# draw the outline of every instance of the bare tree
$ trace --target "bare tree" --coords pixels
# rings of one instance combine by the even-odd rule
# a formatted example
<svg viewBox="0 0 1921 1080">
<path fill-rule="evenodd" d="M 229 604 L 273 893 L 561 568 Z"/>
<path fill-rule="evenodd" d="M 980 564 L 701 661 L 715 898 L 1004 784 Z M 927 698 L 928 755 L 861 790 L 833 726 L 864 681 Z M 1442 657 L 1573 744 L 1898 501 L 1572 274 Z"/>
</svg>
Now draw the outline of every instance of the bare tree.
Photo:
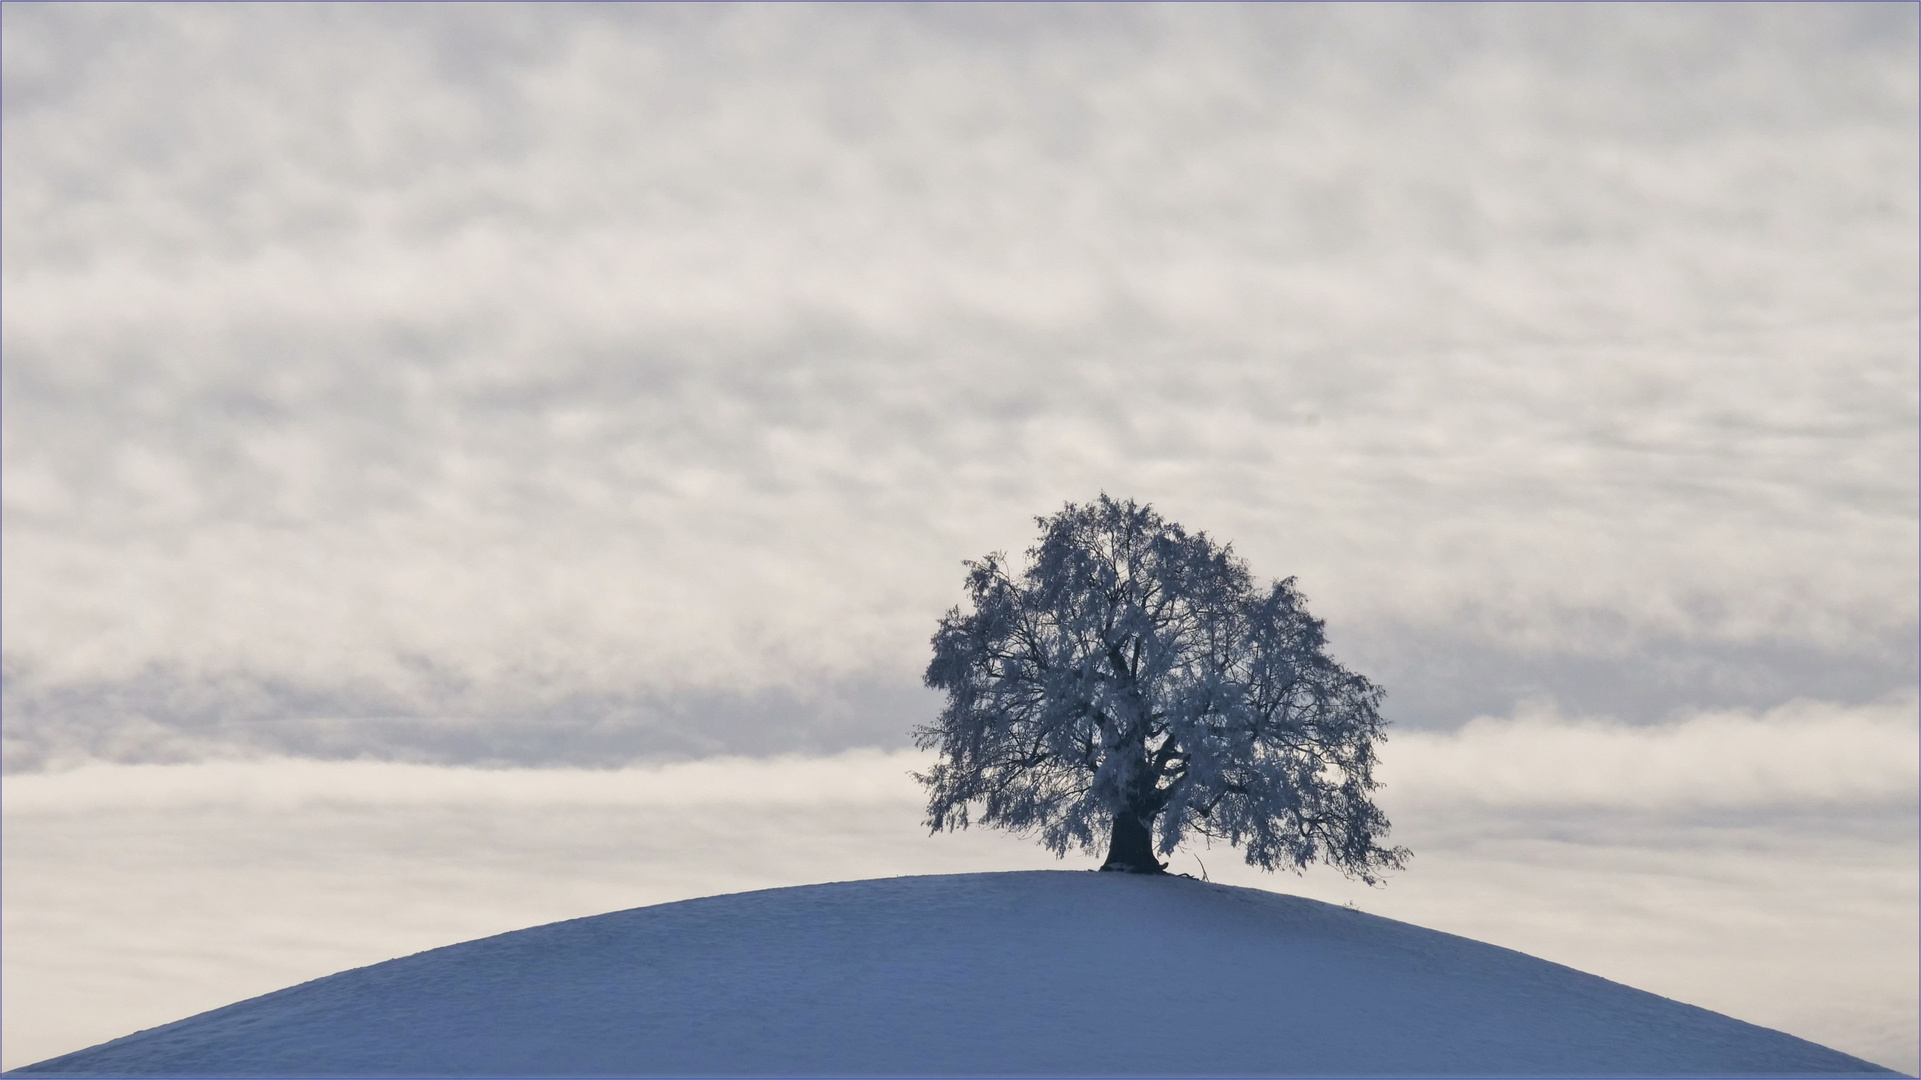
<svg viewBox="0 0 1921 1080">
<path fill-rule="evenodd" d="M 1245 564 L 1227 547 L 1163 519 L 1149 506 L 1103 496 L 1036 521 L 1043 531 L 1025 570 L 1015 577 L 999 553 L 965 564 L 971 612 L 952 608 L 940 622 L 925 682 L 947 696 L 937 721 L 914 731 L 918 746 L 939 749 L 938 762 L 918 778 L 929 790 L 928 824 L 934 831 L 966 827 L 972 820 L 1034 834 L 1056 854 L 1108 846 L 1103 870 L 1154 873 L 1190 833 L 1239 846 L 1255 867 L 1297 869 L 1318 859 L 1370 883 L 1405 861 L 1406 849 L 1381 846 L 1390 824 L 1371 799 L 1376 744 L 1382 739 L 1381 690 L 1327 656 L 1322 623 L 1307 613 L 1292 577 L 1257 590 Z"/>
</svg>

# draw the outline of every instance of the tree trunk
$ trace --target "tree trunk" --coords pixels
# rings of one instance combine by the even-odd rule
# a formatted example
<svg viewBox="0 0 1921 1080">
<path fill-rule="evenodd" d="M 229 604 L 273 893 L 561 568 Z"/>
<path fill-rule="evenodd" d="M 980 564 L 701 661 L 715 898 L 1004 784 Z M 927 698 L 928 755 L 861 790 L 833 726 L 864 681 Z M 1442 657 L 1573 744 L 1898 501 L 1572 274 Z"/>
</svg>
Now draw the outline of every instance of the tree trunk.
<svg viewBox="0 0 1921 1080">
<path fill-rule="evenodd" d="M 1125 810 L 1115 813 L 1109 854 L 1100 869 L 1106 871 L 1156 874 L 1165 872 L 1165 865 L 1156 858 L 1152 848 L 1151 821 L 1144 822 L 1138 814 Z"/>
</svg>

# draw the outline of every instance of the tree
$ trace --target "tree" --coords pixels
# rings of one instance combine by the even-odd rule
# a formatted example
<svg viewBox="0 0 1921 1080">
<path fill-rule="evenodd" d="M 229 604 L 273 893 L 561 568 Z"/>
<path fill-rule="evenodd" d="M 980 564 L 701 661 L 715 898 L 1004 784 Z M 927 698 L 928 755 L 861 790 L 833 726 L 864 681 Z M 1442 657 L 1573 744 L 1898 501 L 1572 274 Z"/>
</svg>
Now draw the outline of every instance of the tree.
<svg viewBox="0 0 1921 1080">
<path fill-rule="evenodd" d="M 1407 849 L 1381 846 L 1390 823 L 1371 800 L 1376 744 L 1383 739 L 1382 690 L 1327 656 L 1322 622 L 1309 615 L 1291 577 L 1259 590 L 1233 549 L 1165 520 L 1150 507 L 1103 495 L 1095 502 L 1036 519 L 1043 533 L 1018 578 L 998 552 L 965 564 L 971 613 L 955 607 L 940 620 L 924 681 L 947 696 L 937 720 L 913 733 L 921 749 L 939 748 L 937 763 L 917 778 L 929 791 L 928 820 L 932 831 L 967 827 L 972 820 L 1037 835 L 1058 856 L 1074 845 L 1093 854 L 1106 842 L 1104 869 L 1156 874 L 1190 833 L 1242 847 L 1249 865 L 1298 869 L 1319 859 L 1369 883 L 1405 862 Z"/>
</svg>

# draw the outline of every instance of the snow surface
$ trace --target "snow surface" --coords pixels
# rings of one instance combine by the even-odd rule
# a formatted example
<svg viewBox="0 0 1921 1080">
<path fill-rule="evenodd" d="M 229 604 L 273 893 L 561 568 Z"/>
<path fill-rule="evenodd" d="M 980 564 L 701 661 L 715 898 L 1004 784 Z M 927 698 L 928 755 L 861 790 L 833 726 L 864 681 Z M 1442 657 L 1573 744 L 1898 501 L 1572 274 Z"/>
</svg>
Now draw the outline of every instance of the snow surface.
<svg viewBox="0 0 1921 1080">
<path fill-rule="evenodd" d="M 751 892 L 652 906 L 516 931 L 336 974 L 9 1072 L 24 1075 L 1152 1074 L 1894 1075 L 1866 1061 L 1787 1035 L 1487 944 L 1303 898 L 1170 877 L 1042 871 L 881 879 Z"/>
</svg>

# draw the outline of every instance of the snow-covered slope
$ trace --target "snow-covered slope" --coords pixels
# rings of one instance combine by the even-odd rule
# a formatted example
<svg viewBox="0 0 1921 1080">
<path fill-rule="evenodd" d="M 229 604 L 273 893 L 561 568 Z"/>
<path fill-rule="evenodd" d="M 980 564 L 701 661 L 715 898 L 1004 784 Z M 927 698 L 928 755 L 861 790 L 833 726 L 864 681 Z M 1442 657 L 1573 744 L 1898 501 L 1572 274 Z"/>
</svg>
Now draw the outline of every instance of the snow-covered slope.
<svg viewBox="0 0 1921 1080">
<path fill-rule="evenodd" d="M 309 982 L 14 1071 L 8 1075 L 887 1074 L 1888 1074 L 1868 1061 L 1498 947 L 1297 897 L 1185 880 L 1073 871 L 881 879 L 712 897 L 557 923 L 430 951 Z"/>
</svg>

